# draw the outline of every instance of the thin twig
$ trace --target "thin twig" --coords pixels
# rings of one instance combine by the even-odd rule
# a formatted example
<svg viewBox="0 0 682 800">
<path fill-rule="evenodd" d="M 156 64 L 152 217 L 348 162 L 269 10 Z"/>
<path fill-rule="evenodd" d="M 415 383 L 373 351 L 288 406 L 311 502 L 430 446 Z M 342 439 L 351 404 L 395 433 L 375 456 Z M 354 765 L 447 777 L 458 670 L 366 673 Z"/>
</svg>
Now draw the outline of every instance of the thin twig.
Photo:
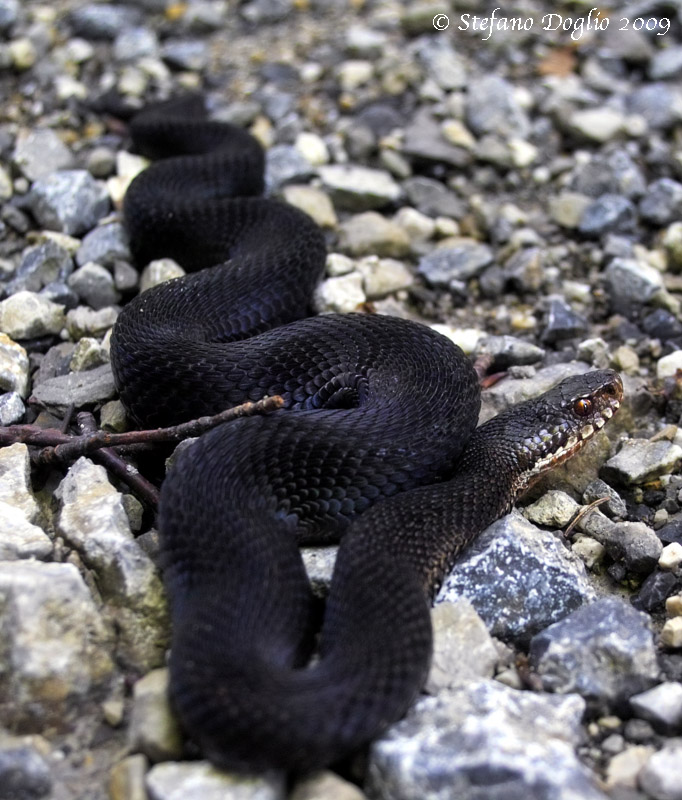
<svg viewBox="0 0 682 800">
<path fill-rule="evenodd" d="M 611 499 L 609 496 L 605 496 L 596 499 L 588 505 L 580 509 L 565 531 L 564 536 L 568 539 L 578 522 L 587 514 L 599 506 L 607 502 Z"/>
</svg>

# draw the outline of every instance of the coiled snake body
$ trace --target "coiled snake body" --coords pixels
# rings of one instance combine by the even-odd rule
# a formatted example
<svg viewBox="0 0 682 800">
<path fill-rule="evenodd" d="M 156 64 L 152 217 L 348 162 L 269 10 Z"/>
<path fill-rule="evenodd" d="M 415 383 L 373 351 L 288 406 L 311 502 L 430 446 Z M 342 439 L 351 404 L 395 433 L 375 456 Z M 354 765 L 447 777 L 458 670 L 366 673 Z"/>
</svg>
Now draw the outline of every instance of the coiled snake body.
<svg viewBox="0 0 682 800">
<path fill-rule="evenodd" d="M 213 267 L 152 289 L 132 301 L 119 316 L 112 342 L 112 362 L 122 400 L 133 416 L 144 425 L 170 424 L 272 394 L 282 394 L 286 408 L 266 417 L 241 419 L 204 435 L 181 455 L 164 482 L 159 519 L 166 584 L 172 611 L 171 695 L 182 722 L 207 757 L 231 770 L 317 769 L 353 751 L 405 714 L 425 679 L 431 653 L 430 598 L 460 550 L 509 507 L 533 477 L 577 450 L 617 409 L 622 389 L 619 376 L 607 370 L 569 379 L 541 397 L 504 413 L 476 430 L 480 389 L 471 363 L 453 343 L 422 325 L 391 317 L 355 314 L 308 317 L 311 293 L 325 266 L 324 238 L 310 218 L 288 205 L 257 197 L 263 189 L 261 148 L 245 132 L 205 119 L 202 99 L 192 97 L 146 109 L 130 125 L 137 149 L 159 160 L 133 181 L 125 200 L 125 217 L 135 258 L 140 263 L 170 255 L 190 270 Z M 298 548 L 302 541 L 334 541 L 342 537 L 315 659 L 316 609 Z"/>
</svg>

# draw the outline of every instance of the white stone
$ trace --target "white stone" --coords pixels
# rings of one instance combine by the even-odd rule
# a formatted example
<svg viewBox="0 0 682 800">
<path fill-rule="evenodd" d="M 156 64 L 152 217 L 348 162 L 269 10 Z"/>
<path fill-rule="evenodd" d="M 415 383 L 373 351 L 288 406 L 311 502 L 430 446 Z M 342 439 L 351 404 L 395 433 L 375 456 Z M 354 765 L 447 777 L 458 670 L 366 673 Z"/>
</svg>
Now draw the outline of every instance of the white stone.
<svg viewBox="0 0 682 800">
<path fill-rule="evenodd" d="M 322 138 L 316 134 L 309 132 L 300 132 L 296 138 L 295 145 L 296 149 L 314 166 L 319 166 L 329 162 L 329 152 L 326 144 Z"/>
<path fill-rule="evenodd" d="M 0 501 L 19 509 L 26 519 L 34 524 L 39 515 L 39 507 L 31 489 L 30 478 L 30 460 L 27 446 L 22 443 L 16 443 L 12 445 L 0 448 Z"/>
<path fill-rule="evenodd" d="M 315 293 L 315 304 L 319 312 L 330 311 L 345 313 L 356 311 L 367 299 L 363 289 L 363 278 L 359 272 L 352 272 L 341 276 L 328 278 L 319 285 Z"/>
<path fill-rule="evenodd" d="M 400 209 L 394 217 L 394 221 L 407 233 L 411 240 L 421 241 L 425 241 L 431 238 L 434 234 L 436 230 L 436 224 L 434 220 L 426 215 L 411 207 L 407 206 Z"/>
<path fill-rule="evenodd" d="M 625 786 L 633 789 L 637 788 L 637 779 L 641 769 L 655 751 L 651 746 L 632 746 L 613 756 L 608 765 L 606 775 L 606 782 L 608 789 L 617 786 Z"/>
<path fill-rule="evenodd" d="M 10 338 L 7 334 L 0 332 L 0 390 L 17 392 L 23 398 L 27 397 L 29 386 L 29 360 L 25 349 Z"/>
<path fill-rule="evenodd" d="M 480 339 L 487 335 L 483 330 L 472 328 L 455 328 L 448 325 L 435 323 L 429 326 L 435 331 L 447 337 L 461 348 L 465 354 L 469 355 L 473 353 Z"/>
<path fill-rule="evenodd" d="M 680 766 L 682 762 L 682 744 L 678 741 L 674 741 L 658 752 L 653 754 L 640 773 L 639 780 L 641 788 L 655 800 L 682 800 L 682 770 Z"/>
<path fill-rule="evenodd" d="M 64 307 L 51 301 L 44 297 L 35 293 L 27 291 L 20 291 L 0 302 L 0 329 L 12 339 L 28 339 L 50 334 L 58 334 L 64 326 L 65 322 Z"/>
<path fill-rule="evenodd" d="M 143 292 L 155 286 L 178 277 L 182 277 L 186 274 L 184 269 L 172 259 L 168 258 L 162 258 L 150 262 L 142 271 L 140 278 L 140 292 Z"/>
<path fill-rule="evenodd" d="M 337 225 L 338 219 L 332 203 L 328 195 L 314 186 L 293 184 L 283 187 L 282 193 L 286 202 L 298 208 L 309 215 L 320 227 L 333 228 Z"/>
<path fill-rule="evenodd" d="M 682 370 L 682 350 L 676 350 L 658 360 L 656 368 L 656 374 L 659 379 L 663 379 L 674 376 L 678 369 Z"/>
<path fill-rule="evenodd" d="M 682 616 L 676 616 L 671 619 L 667 620 L 663 626 L 661 633 L 661 643 L 665 646 L 674 649 L 682 648 Z"/>
<path fill-rule="evenodd" d="M 48 558 L 52 552 L 53 548 L 52 542 L 41 528 L 29 522 L 21 509 L 4 502 L 0 501 L 0 561 L 9 561 L 22 559 L 35 558 L 40 560 Z"/>
<path fill-rule="evenodd" d="M 666 681 L 646 691 L 633 696 L 629 699 L 630 705 L 637 716 L 672 729 L 682 724 L 682 683 L 673 681 Z"/>
<path fill-rule="evenodd" d="M 412 274 L 405 264 L 394 259 L 369 256 L 358 261 L 357 268 L 363 277 L 364 290 L 368 299 L 377 299 L 399 290 L 409 287 L 413 281 Z"/>
<path fill-rule="evenodd" d="M 682 544 L 676 542 L 672 542 L 665 546 L 662 551 L 658 563 L 660 568 L 670 570 L 674 570 L 682 564 Z"/>
<path fill-rule="evenodd" d="M 187 800 L 191 799 L 202 800 L 284 800 L 285 794 L 281 778 L 273 778 L 241 776 L 221 771 L 207 762 L 167 762 L 155 765 L 147 774 L 146 785 L 150 800 Z"/>
<path fill-rule="evenodd" d="M 337 76 L 342 89 L 345 91 L 352 91 L 367 83 L 372 78 L 374 71 L 374 67 L 372 62 L 363 60 L 349 60 L 339 65 L 337 69 Z"/>
<path fill-rule="evenodd" d="M 592 141 L 603 143 L 610 140 L 623 129 L 625 118 L 620 112 L 607 108 L 597 108 L 575 111 L 570 118 L 570 127 Z"/>
</svg>

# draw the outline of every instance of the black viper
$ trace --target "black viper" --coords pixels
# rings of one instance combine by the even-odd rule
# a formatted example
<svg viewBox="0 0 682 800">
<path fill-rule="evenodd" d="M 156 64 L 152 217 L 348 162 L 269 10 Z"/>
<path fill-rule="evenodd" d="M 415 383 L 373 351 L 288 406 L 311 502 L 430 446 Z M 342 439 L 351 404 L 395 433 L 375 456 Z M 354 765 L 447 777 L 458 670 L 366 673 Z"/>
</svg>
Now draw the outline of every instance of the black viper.
<svg viewBox="0 0 682 800">
<path fill-rule="evenodd" d="M 321 767 L 355 750 L 404 714 L 424 682 L 431 654 L 430 598 L 461 549 L 508 508 L 536 475 L 573 454 L 618 408 L 623 389 L 617 373 L 606 371 L 570 378 L 539 398 L 520 405 L 476 429 L 480 387 L 470 362 L 453 343 L 426 327 L 403 319 L 365 314 L 307 316 L 312 292 L 324 269 L 325 251 L 323 236 L 309 217 L 288 205 L 258 197 L 263 188 L 263 153 L 255 140 L 241 130 L 206 119 L 202 99 L 194 96 L 151 107 L 135 117 L 130 127 L 137 150 L 159 159 L 132 183 L 125 200 L 125 219 L 137 263 L 171 255 L 190 271 L 213 267 L 148 291 L 129 304 L 119 316 L 112 341 L 112 363 L 121 398 L 132 416 L 143 425 L 168 425 L 272 394 L 282 394 L 286 408 L 267 417 L 244 419 L 216 428 L 182 453 L 163 484 L 159 519 L 165 578 L 172 610 L 171 696 L 185 728 L 207 757 L 226 768 L 250 771 L 277 768 L 305 771 Z M 298 548 L 301 541 L 334 541 L 342 537 L 318 647 L 315 607 Z"/>
</svg>

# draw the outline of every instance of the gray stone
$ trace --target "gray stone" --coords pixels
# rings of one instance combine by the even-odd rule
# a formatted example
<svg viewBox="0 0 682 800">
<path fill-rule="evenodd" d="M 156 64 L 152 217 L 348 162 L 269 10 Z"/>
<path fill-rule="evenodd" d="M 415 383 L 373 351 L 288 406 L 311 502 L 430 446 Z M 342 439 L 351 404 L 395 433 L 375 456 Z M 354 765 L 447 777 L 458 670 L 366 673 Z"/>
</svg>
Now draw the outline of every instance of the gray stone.
<svg viewBox="0 0 682 800">
<path fill-rule="evenodd" d="M 56 528 L 66 542 L 78 550 L 85 564 L 96 573 L 100 592 L 117 622 L 120 634 L 117 650 L 119 658 L 136 669 L 144 670 L 162 664 L 168 637 L 165 597 L 159 577 L 152 562 L 136 541 L 131 531 L 122 496 L 110 483 L 103 467 L 95 465 L 82 456 L 71 468 L 55 492 L 61 506 Z"/>
<path fill-rule="evenodd" d="M 23 418 L 25 411 L 25 407 L 21 395 L 16 392 L 10 392 L 0 395 L 0 426 L 5 426 L 19 423 Z"/>
<path fill-rule="evenodd" d="M 649 76 L 653 81 L 657 80 L 671 78 L 678 76 L 682 71 L 682 47 L 678 46 L 672 46 L 667 48 L 656 51 L 651 60 L 648 67 L 648 72 Z"/>
<path fill-rule="evenodd" d="M 19 509 L 29 522 L 35 523 L 39 515 L 39 507 L 33 494 L 30 481 L 31 475 L 31 469 L 28 448 L 24 443 L 17 443 L 0 448 L 0 501 Z"/>
<path fill-rule="evenodd" d="M 273 146 L 267 151 L 266 158 L 265 180 L 267 189 L 271 193 L 279 191 L 286 185 L 292 183 L 304 183 L 316 173 L 316 169 L 302 154 L 299 149 L 292 145 L 281 144 Z"/>
<path fill-rule="evenodd" d="M 573 610 L 594 597 L 583 563 L 552 535 L 533 526 L 515 511 L 489 527 L 474 543 L 452 570 L 437 597 L 436 603 L 464 596 L 470 600 L 494 636 L 506 641 L 525 643 L 537 632 L 568 615 Z"/>
<path fill-rule="evenodd" d="M 17 22 L 19 15 L 19 0 L 3 0 L 0 3 L 0 31 L 5 32 L 12 28 L 13 25 Z"/>
<path fill-rule="evenodd" d="M 401 194 L 401 189 L 388 172 L 365 167 L 350 165 L 333 164 L 319 167 L 319 173 L 324 186 L 330 193 L 335 205 L 351 211 L 362 211 L 380 208 L 392 202 L 397 201 Z"/>
<path fill-rule="evenodd" d="M 88 262 L 74 272 L 68 279 L 68 286 L 75 291 L 80 299 L 96 310 L 119 303 L 121 297 L 115 286 L 112 274 L 102 266 L 92 262 Z"/>
<path fill-rule="evenodd" d="M 576 692 L 600 707 L 625 700 L 633 694 L 649 687 L 657 680 L 659 672 L 650 619 L 619 597 L 601 599 L 577 609 L 567 617 L 547 628 L 533 638 L 530 649 L 531 662 L 541 679 L 545 690 L 564 694 Z"/>
<path fill-rule="evenodd" d="M 378 258 L 374 256 L 370 256 L 358 261 L 357 268 L 362 275 L 365 294 L 369 300 L 375 300 L 402 289 L 409 287 L 413 281 L 412 273 L 402 262 L 388 258 Z"/>
<path fill-rule="evenodd" d="M 166 39 L 161 49 L 161 56 L 170 66 L 179 69 L 197 72 L 206 68 L 209 62 L 210 52 L 207 42 L 199 39 Z"/>
<path fill-rule="evenodd" d="M 589 327 L 585 318 L 575 312 L 561 296 L 555 296 L 550 299 L 546 322 L 546 326 L 541 335 L 541 341 L 552 344 L 562 340 L 576 337 L 585 333 Z"/>
<path fill-rule="evenodd" d="M 462 167 L 471 163 L 473 158 L 470 152 L 465 148 L 451 144 L 443 135 L 440 124 L 432 115 L 428 109 L 424 108 L 417 111 L 412 120 L 405 128 L 404 139 L 402 146 L 402 153 L 407 156 L 424 161 L 444 163 L 457 167 Z"/>
<path fill-rule="evenodd" d="M 545 279 L 543 247 L 521 247 L 505 261 L 503 275 L 517 291 L 525 293 L 535 293 L 539 291 Z"/>
<path fill-rule="evenodd" d="M 566 119 L 568 131 L 592 142 L 604 143 L 611 140 L 624 129 L 626 120 L 623 114 L 617 110 L 606 107 L 575 110 Z"/>
<path fill-rule="evenodd" d="M 620 496 L 618 492 L 601 479 L 596 479 L 588 484 L 583 493 L 583 500 L 585 504 L 589 504 L 599 499 L 606 497 L 610 498 L 608 502 L 604 503 L 599 506 L 600 510 L 610 517 L 626 518 L 627 512 L 627 508 L 625 503 Z"/>
<path fill-rule="evenodd" d="M 31 292 L 21 291 L 0 302 L 0 329 L 11 338 L 16 340 L 27 339 L 52 334 L 58 334 L 64 326 L 65 320 L 63 307 L 41 296 Z"/>
<path fill-rule="evenodd" d="M 586 208 L 581 218 L 578 228 L 583 235 L 588 236 L 598 237 L 608 232 L 629 232 L 634 229 L 636 222 L 636 211 L 632 202 L 626 197 L 616 194 L 603 194 Z"/>
<path fill-rule="evenodd" d="M 191 796 L 203 800 L 271 800 L 285 800 L 285 792 L 282 779 L 277 777 L 256 777 L 240 776 L 220 771 L 204 760 L 193 762 L 168 762 L 155 765 L 147 774 L 146 785 L 150 800 L 188 800 Z"/>
<path fill-rule="evenodd" d="M 72 563 L 0 562 L 0 713 L 6 726 L 35 732 L 52 726 L 56 731 L 68 730 L 80 722 L 87 708 L 100 701 L 108 690 L 113 671 L 113 663 L 109 653 L 110 636 L 102 621 L 88 589 L 76 567 Z"/>
<path fill-rule="evenodd" d="M 494 359 L 493 364 L 495 369 L 503 370 L 516 365 L 529 365 L 541 361 L 545 354 L 544 349 L 532 343 L 513 336 L 504 335 L 502 336 L 485 336 L 480 339 L 475 350 L 475 355 L 492 355 Z"/>
<path fill-rule="evenodd" d="M 143 58 L 156 58 L 159 53 L 159 43 L 155 32 L 146 27 L 128 27 L 118 33 L 114 42 L 113 53 L 115 61 L 120 62 L 133 61 Z"/>
<path fill-rule="evenodd" d="M 183 738 L 178 721 L 172 711 L 168 695 L 169 678 L 168 669 L 154 669 L 136 682 L 133 691 L 133 705 L 128 733 L 128 743 L 131 751 L 142 753 L 153 763 L 181 758 L 183 751 Z"/>
<path fill-rule="evenodd" d="M 603 475 L 606 480 L 622 485 L 634 485 L 645 484 L 673 471 L 682 457 L 682 448 L 667 440 L 650 441 L 643 439 L 631 439 L 623 442 L 620 451 L 603 466 Z"/>
<path fill-rule="evenodd" d="M 492 263 L 494 256 L 490 247 L 473 240 L 463 239 L 451 246 L 437 248 L 420 260 L 418 266 L 418 272 L 423 275 L 430 284 L 437 287 L 448 287 L 452 281 L 465 281 L 480 274 L 486 267 Z"/>
<path fill-rule="evenodd" d="M 674 125 L 682 119 L 682 97 L 676 88 L 663 83 L 648 83 L 635 88 L 626 98 L 628 112 L 641 115 L 646 121 L 649 127 L 666 129 Z"/>
<path fill-rule="evenodd" d="M 70 151 L 58 136 L 56 132 L 50 129 L 39 129 L 31 131 L 22 131 L 17 137 L 13 158 L 15 164 L 29 181 L 33 181 L 44 178 L 57 170 L 68 168 L 73 163 L 73 157 Z"/>
<path fill-rule="evenodd" d="M 431 667 L 424 690 L 431 694 L 436 694 L 443 689 L 449 688 L 476 678 L 492 678 L 498 659 L 497 650 L 485 625 L 470 602 L 463 597 L 457 600 L 437 604 L 432 610 L 431 615 L 434 639 Z"/>
<path fill-rule="evenodd" d="M 438 35 L 431 37 L 425 37 L 420 43 L 417 51 L 420 60 L 424 65 L 428 74 L 438 85 L 442 89 L 446 91 L 461 89 L 466 86 L 467 79 L 465 62 L 459 53 L 455 51 L 450 41 L 444 37 Z"/>
<path fill-rule="evenodd" d="M 466 113 L 468 126 L 478 135 L 495 134 L 505 140 L 512 136 L 527 138 L 531 131 L 531 125 L 526 112 L 520 107 L 515 98 L 513 85 L 499 76 L 489 75 L 482 77 L 475 77 L 470 81 L 466 101 Z"/>
<path fill-rule="evenodd" d="M 109 196 L 105 184 L 96 180 L 87 170 L 61 170 L 34 181 L 29 194 L 29 201 L 32 212 L 39 224 L 50 230 L 56 230 L 72 235 L 77 235 L 87 232 L 95 226 L 98 220 L 108 212 L 110 207 Z"/>
<path fill-rule="evenodd" d="M 606 800 L 575 755 L 574 748 L 581 738 L 581 719 L 584 709 L 583 701 L 575 695 L 561 697 L 518 691 L 494 681 L 478 681 L 421 701 L 396 725 L 371 747 L 367 785 L 368 795 L 379 800 L 419 800 L 436 797 L 440 800 L 509 800 L 516 797 L 526 800 Z"/>
<path fill-rule="evenodd" d="M 87 39 L 98 39 L 113 40 L 125 28 L 139 24 L 143 18 L 139 9 L 129 5 L 123 6 L 104 3 L 90 4 L 75 8 L 69 15 L 69 19 L 73 32 Z"/>
<path fill-rule="evenodd" d="M 675 221 L 682 215 L 682 184 L 669 178 L 660 178 L 650 184 L 645 195 L 641 200 L 639 206 L 640 213 L 643 218 L 654 225 L 663 226 Z"/>
<path fill-rule="evenodd" d="M 410 250 L 410 243 L 408 235 L 399 225 L 376 212 L 370 211 L 350 217 L 339 228 L 339 247 L 354 256 L 370 254 L 374 254 L 378 256 L 399 258 L 408 254 Z"/>
<path fill-rule="evenodd" d="M 642 522 L 612 522 L 598 510 L 594 510 L 580 520 L 579 527 L 603 545 L 613 560 L 623 561 L 627 570 L 640 575 L 648 575 L 656 568 L 663 546 L 659 538 L 653 530 Z"/>
<path fill-rule="evenodd" d="M 579 510 L 580 506 L 571 496 L 560 490 L 551 490 L 546 492 L 534 503 L 523 508 L 523 514 L 529 521 L 535 524 L 558 528 L 565 528 L 570 522 Z"/>
<path fill-rule="evenodd" d="M 609 294 L 613 301 L 618 304 L 626 303 L 645 303 L 661 292 L 664 285 L 661 273 L 653 267 L 637 260 L 626 258 L 614 258 L 609 264 L 604 273 Z"/>
<path fill-rule="evenodd" d="M 642 789 L 655 800 L 682 800 L 682 770 L 680 770 L 680 764 L 682 760 L 682 742 L 678 740 L 672 740 L 659 751 L 653 754 L 642 769 L 639 775 L 639 782 Z"/>
<path fill-rule="evenodd" d="M 0 738 L 0 797 L 4 800 L 34 800 L 49 795 L 52 789 L 52 779 L 49 767 L 42 755 L 32 746 L 28 737 L 24 739 L 3 734 Z"/>
<path fill-rule="evenodd" d="M 329 196 L 320 189 L 312 186 L 292 184 L 283 187 L 282 192 L 284 198 L 287 203 L 298 208 L 312 217 L 318 226 L 326 228 L 335 228 L 338 220 Z"/>
<path fill-rule="evenodd" d="M 23 397 L 27 396 L 29 385 L 29 363 L 26 350 L 4 333 L 0 333 L 0 391 L 13 392 Z"/>
<path fill-rule="evenodd" d="M 33 396 L 38 403 L 59 413 L 63 412 L 72 404 L 77 407 L 101 402 L 112 399 L 116 393 L 112 371 L 110 364 L 106 364 L 84 372 L 74 372 L 45 380 L 34 388 Z"/>
<path fill-rule="evenodd" d="M 117 261 L 114 265 L 114 284 L 117 290 L 124 292 L 132 291 L 138 286 L 139 278 L 139 274 L 132 265 L 124 261 Z"/>
<path fill-rule="evenodd" d="M 78 304 L 78 297 L 74 291 L 70 289 L 66 283 L 59 281 L 55 281 L 47 284 L 40 292 L 40 296 L 58 305 L 64 306 L 67 310 L 75 308 Z"/>
<path fill-rule="evenodd" d="M 89 154 L 87 160 L 87 170 L 96 178 L 101 179 L 105 179 L 109 177 L 115 172 L 116 166 L 116 155 L 115 151 L 105 146 L 97 146 Z"/>
<path fill-rule="evenodd" d="M 459 198 L 441 182 L 424 176 L 415 176 L 403 181 L 403 188 L 411 204 L 415 206 L 417 210 L 426 215 L 432 217 L 442 216 L 446 217 L 459 218 L 465 215 L 465 203 Z"/>
<path fill-rule="evenodd" d="M 21 509 L 0 500 L 0 561 L 9 561 L 33 558 L 40 560 L 47 559 L 52 553 L 53 547 L 52 542 L 42 529 L 35 525 L 30 523 Z"/>
<path fill-rule="evenodd" d="M 301 549 L 301 553 L 304 565 L 314 593 L 318 596 L 326 596 L 329 590 L 332 575 L 338 550 L 338 546 L 334 545 L 332 546 L 323 546 L 305 547 Z"/>
<path fill-rule="evenodd" d="M 682 682 L 668 681 L 640 694 L 630 697 L 630 705 L 634 713 L 638 717 L 652 722 L 656 728 L 668 734 L 682 733 Z"/>
<path fill-rule="evenodd" d="M 646 189 L 646 182 L 641 169 L 625 150 L 619 149 L 607 155 L 596 154 L 585 164 L 579 166 L 574 170 L 571 182 L 571 187 L 575 192 L 595 198 L 605 194 L 613 194 L 622 195 L 629 198 L 635 198 L 643 195 Z"/>
<path fill-rule="evenodd" d="M 119 311 L 115 308 L 111 307 L 95 310 L 83 306 L 68 311 L 66 318 L 66 324 L 67 330 L 72 339 L 78 340 L 84 336 L 101 337 L 115 324 Z"/>
<path fill-rule="evenodd" d="M 80 267 L 89 262 L 95 262 L 105 267 L 113 267 L 117 261 L 129 261 L 131 257 L 126 233 L 121 223 L 116 222 L 96 227 L 85 235 L 76 254 L 76 262 Z"/>
<path fill-rule="evenodd" d="M 73 270 L 73 261 L 69 252 L 55 241 L 49 239 L 39 244 L 28 248 L 23 252 L 21 261 L 14 277 L 7 285 L 5 291 L 8 296 L 19 291 L 28 291 L 37 292 L 52 281 L 65 280 Z"/>
<path fill-rule="evenodd" d="M 252 0 L 240 7 L 240 12 L 244 19 L 253 24 L 266 24 L 278 22 L 285 20 L 292 10 L 293 4 L 293 0 Z"/>
</svg>

